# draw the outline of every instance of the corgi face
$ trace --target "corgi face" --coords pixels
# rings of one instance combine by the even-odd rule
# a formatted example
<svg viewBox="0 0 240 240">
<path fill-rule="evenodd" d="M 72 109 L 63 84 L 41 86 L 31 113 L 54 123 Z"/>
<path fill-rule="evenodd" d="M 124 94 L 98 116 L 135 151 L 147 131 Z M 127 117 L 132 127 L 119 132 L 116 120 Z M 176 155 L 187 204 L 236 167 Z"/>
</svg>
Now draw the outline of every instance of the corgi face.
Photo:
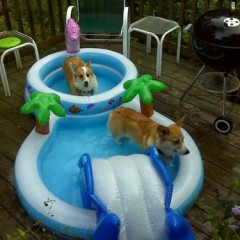
<svg viewBox="0 0 240 240">
<path fill-rule="evenodd" d="M 92 88 L 92 82 L 95 81 L 96 78 L 91 69 L 91 62 L 89 61 L 88 63 L 83 66 L 76 66 L 73 62 L 69 62 L 69 65 L 71 69 L 73 77 L 73 83 L 76 88 L 82 91 L 90 91 Z"/>
<path fill-rule="evenodd" d="M 181 155 L 185 155 L 189 153 L 189 151 L 186 147 L 184 143 L 184 137 L 181 130 L 185 117 L 184 115 L 183 117 L 179 119 L 176 123 L 171 125 L 167 127 L 159 125 L 158 129 L 159 139 L 159 143 L 157 147 L 158 148 L 167 156 L 172 156 L 176 152 Z"/>
</svg>

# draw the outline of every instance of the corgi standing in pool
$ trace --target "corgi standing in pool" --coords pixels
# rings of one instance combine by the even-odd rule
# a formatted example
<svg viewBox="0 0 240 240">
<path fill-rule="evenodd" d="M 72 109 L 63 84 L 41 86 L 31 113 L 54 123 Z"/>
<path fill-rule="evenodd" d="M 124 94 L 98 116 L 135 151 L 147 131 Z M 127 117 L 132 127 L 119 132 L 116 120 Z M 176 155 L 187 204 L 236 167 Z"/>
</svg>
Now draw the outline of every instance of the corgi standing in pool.
<svg viewBox="0 0 240 240">
<path fill-rule="evenodd" d="M 185 155 L 189 153 L 189 151 L 184 143 L 184 137 L 181 128 L 184 122 L 185 116 L 181 118 L 174 124 L 167 126 L 163 126 L 152 120 L 146 117 L 142 114 L 134 110 L 129 108 L 122 107 L 114 110 L 110 115 L 108 121 L 108 126 L 114 138 L 119 141 L 122 136 L 131 138 L 143 148 L 146 149 L 151 146 L 154 146 L 166 156 L 171 158 L 174 154 L 176 152 L 181 155 Z"/>
<path fill-rule="evenodd" d="M 91 68 L 91 61 L 89 61 L 86 65 L 80 57 L 76 56 L 69 56 L 64 62 L 62 67 L 65 75 L 72 95 L 88 96 L 92 96 L 96 91 L 98 87 L 98 83 L 96 77 Z"/>
</svg>

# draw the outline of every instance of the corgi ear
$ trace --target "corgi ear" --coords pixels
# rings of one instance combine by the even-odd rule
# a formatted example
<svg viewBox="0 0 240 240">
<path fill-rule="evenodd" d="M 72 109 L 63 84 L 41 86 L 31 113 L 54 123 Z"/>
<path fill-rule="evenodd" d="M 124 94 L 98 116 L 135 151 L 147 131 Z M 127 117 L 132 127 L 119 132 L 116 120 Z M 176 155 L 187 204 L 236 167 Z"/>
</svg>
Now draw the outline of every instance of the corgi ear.
<svg viewBox="0 0 240 240">
<path fill-rule="evenodd" d="M 176 123 L 177 126 L 182 127 L 184 121 L 186 117 L 186 114 L 180 118 Z"/>
<path fill-rule="evenodd" d="M 69 62 L 69 66 L 73 74 L 77 71 L 77 67 L 76 66 L 73 62 Z"/>
<path fill-rule="evenodd" d="M 85 65 L 90 68 L 92 63 L 92 60 L 89 60 L 87 64 Z"/>
<path fill-rule="evenodd" d="M 168 135 L 169 134 L 169 130 L 168 127 L 162 126 L 160 124 L 157 130 L 160 137 L 163 137 Z"/>
</svg>

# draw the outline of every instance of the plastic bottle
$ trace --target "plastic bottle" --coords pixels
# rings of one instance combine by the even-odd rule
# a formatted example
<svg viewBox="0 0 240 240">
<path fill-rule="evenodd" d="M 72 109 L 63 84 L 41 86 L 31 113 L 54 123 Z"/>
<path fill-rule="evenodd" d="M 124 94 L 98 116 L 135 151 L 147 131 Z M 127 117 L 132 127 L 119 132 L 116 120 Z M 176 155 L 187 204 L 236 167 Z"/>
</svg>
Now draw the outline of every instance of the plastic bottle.
<svg viewBox="0 0 240 240">
<path fill-rule="evenodd" d="M 80 51 L 80 30 L 79 26 L 75 21 L 74 19 L 70 18 L 69 18 L 65 27 L 65 34 L 66 48 L 68 53 L 76 53 Z"/>
</svg>

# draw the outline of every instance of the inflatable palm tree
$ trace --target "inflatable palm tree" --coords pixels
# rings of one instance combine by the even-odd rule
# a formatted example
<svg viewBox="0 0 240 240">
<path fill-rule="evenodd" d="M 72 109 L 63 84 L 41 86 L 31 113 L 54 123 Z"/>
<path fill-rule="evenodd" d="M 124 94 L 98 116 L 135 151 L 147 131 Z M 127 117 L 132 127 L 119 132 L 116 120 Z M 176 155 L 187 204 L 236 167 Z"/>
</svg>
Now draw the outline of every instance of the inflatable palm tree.
<svg viewBox="0 0 240 240">
<path fill-rule="evenodd" d="M 141 111 L 145 116 L 150 117 L 153 113 L 153 109 L 152 104 L 153 98 L 152 91 L 162 91 L 166 89 L 166 85 L 161 82 L 153 79 L 151 75 L 142 75 L 140 78 L 129 80 L 125 82 L 123 86 L 126 90 L 126 92 L 124 93 L 122 101 L 125 103 L 130 101 L 139 94 L 141 109 Z"/>
<path fill-rule="evenodd" d="M 31 100 L 25 103 L 21 108 L 20 113 L 25 114 L 29 114 L 34 112 L 35 110 L 36 116 L 36 126 L 35 131 L 42 134 L 48 134 L 49 132 L 49 126 L 50 114 L 51 110 L 56 116 L 62 117 L 66 115 L 65 110 L 60 104 L 60 98 L 57 94 L 51 93 L 33 92 L 30 96 Z"/>
</svg>

